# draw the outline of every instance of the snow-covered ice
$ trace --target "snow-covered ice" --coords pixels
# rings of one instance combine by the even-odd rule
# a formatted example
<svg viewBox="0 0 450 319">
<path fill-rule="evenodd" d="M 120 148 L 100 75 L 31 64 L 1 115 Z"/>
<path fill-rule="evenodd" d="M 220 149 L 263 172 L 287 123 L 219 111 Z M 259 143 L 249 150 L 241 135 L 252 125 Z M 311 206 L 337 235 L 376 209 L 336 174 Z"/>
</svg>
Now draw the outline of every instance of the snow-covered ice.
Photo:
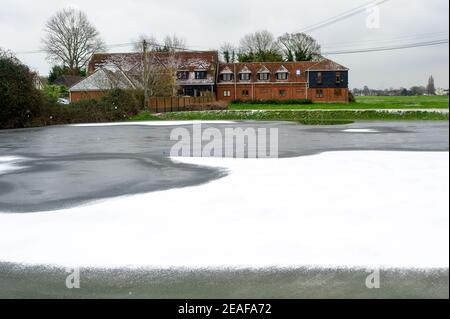
<svg viewBox="0 0 450 319">
<path fill-rule="evenodd" d="M 66 266 L 167 268 L 172 267 L 204 268 L 239 267 L 283 267 L 306 266 L 329 267 L 411 267 L 416 268 L 449 267 L 449 152 L 338 151 L 294 158 L 264 159 L 179 158 L 174 160 L 186 163 L 219 167 L 229 170 L 229 176 L 202 185 L 110 199 L 60 211 L 23 214 L 0 214 L 0 261 L 33 264 L 46 264 Z"/>
<path fill-rule="evenodd" d="M 120 122 L 98 123 L 75 124 L 71 124 L 68 126 L 83 127 L 97 127 L 106 126 L 128 126 L 132 125 L 151 126 L 173 126 L 188 125 L 192 125 L 197 123 L 202 124 L 232 124 L 236 122 L 232 121 L 201 121 L 195 120 L 193 121 L 148 121 L 126 122 Z"/>
<path fill-rule="evenodd" d="M 25 160 L 25 158 L 16 156 L 0 156 L 0 175 L 5 172 L 6 172 L 19 169 L 21 168 L 21 166 L 17 164 Z"/>
<path fill-rule="evenodd" d="M 346 129 L 342 130 L 343 132 L 354 133 L 376 133 L 381 131 L 374 129 L 359 129 L 355 128 L 353 129 Z"/>
</svg>

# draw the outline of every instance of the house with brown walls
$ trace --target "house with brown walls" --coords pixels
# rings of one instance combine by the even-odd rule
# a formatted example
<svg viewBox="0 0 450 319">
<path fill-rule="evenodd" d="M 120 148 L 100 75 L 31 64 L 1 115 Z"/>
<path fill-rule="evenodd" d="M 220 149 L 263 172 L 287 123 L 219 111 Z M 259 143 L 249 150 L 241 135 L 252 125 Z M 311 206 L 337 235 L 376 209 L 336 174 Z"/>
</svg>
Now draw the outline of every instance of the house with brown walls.
<svg viewBox="0 0 450 319">
<path fill-rule="evenodd" d="M 71 101 L 75 101 L 85 98 L 100 96 L 112 88 L 131 89 L 143 89 L 143 55 L 140 53 L 101 53 L 93 55 L 88 66 L 88 77 L 69 89 Z M 176 69 L 176 83 L 179 90 L 177 95 L 186 96 L 199 97 L 208 94 L 214 94 L 217 75 L 218 55 L 217 51 L 185 51 L 176 53 L 166 52 L 148 52 L 147 61 L 150 68 L 157 67 L 168 72 L 174 68 Z"/>
<path fill-rule="evenodd" d="M 348 69 L 332 60 L 324 59 L 320 61 L 284 62 L 263 62 L 220 64 L 218 69 L 217 90 L 217 99 L 226 101 L 239 100 L 276 100 L 299 99 L 310 99 L 315 102 L 348 102 Z"/>
<path fill-rule="evenodd" d="M 328 59 L 317 61 L 285 62 L 218 63 L 218 51 L 184 51 L 175 53 L 163 52 L 149 52 L 148 59 L 149 65 L 175 68 L 178 91 L 178 96 L 189 96 L 196 97 L 214 93 L 218 100 L 224 101 L 241 100 L 268 100 L 309 99 L 315 102 L 348 102 L 348 68 Z M 88 77 L 69 89 L 71 102 L 86 98 L 100 96 L 112 88 L 133 89 L 142 89 L 143 59 L 141 53 L 107 53 L 103 54 L 94 54 L 88 66 Z"/>
</svg>

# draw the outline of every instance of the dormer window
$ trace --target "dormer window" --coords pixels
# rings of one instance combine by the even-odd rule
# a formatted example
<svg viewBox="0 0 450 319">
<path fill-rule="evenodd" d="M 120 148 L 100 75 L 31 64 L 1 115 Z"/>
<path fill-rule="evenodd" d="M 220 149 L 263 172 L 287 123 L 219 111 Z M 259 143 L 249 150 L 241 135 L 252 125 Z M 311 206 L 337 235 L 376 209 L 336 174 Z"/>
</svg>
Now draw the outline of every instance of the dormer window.
<svg viewBox="0 0 450 319">
<path fill-rule="evenodd" d="M 233 74 L 229 73 L 224 73 L 226 74 L 222 74 L 222 80 L 225 81 L 232 81 L 233 79 Z"/>
<path fill-rule="evenodd" d="M 234 74 L 229 67 L 225 67 L 220 73 L 220 77 L 222 81 L 229 82 L 233 80 L 234 76 Z"/>
<path fill-rule="evenodd" d="M 242 73 L 238 76 L 240 76 L 240 81 L 250 81 L 251 77 L 251 74 L 249 73 Z"/>
<path fill-rule="evenodd" d="M 276 75 L 276 79 L 279 80 L 288 80 L 289 71 L 283 66 L 282 66 L 277 70 Z"/>
<path fill-rule="evenodd" d="M 200 79 L 206 79 L 207 77 L 207 71 L 195 71 L 195 79 L 199 80 Z"/>
<path fill-rule="evenodd" d="M 251 73 L 250 69 L 246 66 L 239 72 L 239 80 L 242 81 L 250 81 L 251 79 Z"/>
<path fill-rule="evenodd" d="M 279 80 L 287 80 L 288 78 L 288 73 L 277 73 L 276 75 L 276 79 Z"/>
<path fill-rule="evenodd" d="M 322 72 L 318 72 L 316 76 L 316 80 L 317 84 L 321 84 L 323 83 L 323 79 Z"/>
<path fill-rule="evenodd" d="M 270 72 L 264 65 L 257 73 L 257 77 L 259 81 L 268 81 L 270 78 Z"/>
<path fill-rule="evenodd" d="M 189 72 L 187 71 L 178 71 L 177 74 L 177 79 L 180 80 L 185 80 L 189 79 Z"/>
<path fill-rule="evenodd" d="M 259 73 L 258 76 L 258 80 L 263 81 L 268 81 L 270 77 L 270 73 Z"/>
<path fill-rule="evenodd" d="M 341 74 L 341 72 L 336 72 L 336 84 L 340 84 L 342 79 Z"/>
</svg>

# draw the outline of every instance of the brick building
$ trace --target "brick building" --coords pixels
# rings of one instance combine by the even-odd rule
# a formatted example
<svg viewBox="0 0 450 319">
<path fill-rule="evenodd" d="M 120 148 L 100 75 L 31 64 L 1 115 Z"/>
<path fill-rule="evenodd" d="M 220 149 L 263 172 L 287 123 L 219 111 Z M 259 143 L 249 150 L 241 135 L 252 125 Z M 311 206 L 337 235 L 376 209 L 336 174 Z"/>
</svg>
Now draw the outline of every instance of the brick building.
<svg viewBox="0 0 450 319">
<path fill-rule="evenodd" d="M 202 96 L 208 93 L 215 93 L 218 100 L 228 101 L 235 100 L 305 99 L 310 99 L 315 102 L 348 102 L 348 68 L 328 59 L 323 59 L 319 61 L 287 62 L 262 62 L 225 64 L 218 62 L 218 53 L 214 51 L 186 51 L 173 54 L 165 52 L 149 52 L 150 65 L 170 66 L 176 68 L 176 81 L 179 96 Z M 138 53 L 121 53 L 119 54 L 95 54 L 90 61 L 88 68 L 88 77 L 70 88 L 70 100 L 74 101 L 85 98 L 101 96 L 111 88 L 134 89 L 142 89 L 142 78 L 143 70 L 142 55 Z"/>
<path fill-rule="evenodd" d="M 226 101 L 237 100 L 304 99 L 310 99 L 316 102 L 348 102 L 348 69 L 328 59 L 325 59 L 319 62 L 312 62 L 308 61 L 300 62 L 266 62 L 250 63 L 220 64 L 218 69 L 217 92 L 217 99 Z"/>
<path fill-rule="evenodd" d="M 70 101 L 76 101 L 85 98 L 98 97 L 103 95 L 107 91 L 113 88 L 128 89 L 143 89 L 143 83 L 142 78 L 143 70 L 143 63 L 142 54 L 138 53 L 103 53 L 101 54 L 94 54 L 88 66 L 88 75 L 86 78 L 70 88 Z M 178 94 L 184 96 L 202 96 L 208 93 L 214 93 L 217 75 L 218 55 L 216 51 L 186 51 L 174 53 L 164 52 L 148 52 L 148 62 L 150 68 L 157 67 L 163 71 L 175 68 L 177 78 L 176 83 L 179 90 Z"/>
</svg>

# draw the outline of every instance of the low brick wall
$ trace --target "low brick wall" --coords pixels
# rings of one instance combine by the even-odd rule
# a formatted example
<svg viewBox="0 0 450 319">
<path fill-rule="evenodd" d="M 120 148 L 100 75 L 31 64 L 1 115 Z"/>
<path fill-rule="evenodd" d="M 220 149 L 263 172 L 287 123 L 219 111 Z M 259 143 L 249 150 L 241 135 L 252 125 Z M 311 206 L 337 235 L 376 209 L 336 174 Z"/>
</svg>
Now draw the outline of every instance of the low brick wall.
<svg viewBox="0 0 450 319">
<path fill-rule="evenodd" d="M 190 111 L 213 110 L 224 110 L 228 108 L 228 104 L 225 102 L 217 102 L 215 97 L 153 97 L 149 99 L 149 107 L 150 111 L 154 113 L 173 112 Z"/>
</svg>

